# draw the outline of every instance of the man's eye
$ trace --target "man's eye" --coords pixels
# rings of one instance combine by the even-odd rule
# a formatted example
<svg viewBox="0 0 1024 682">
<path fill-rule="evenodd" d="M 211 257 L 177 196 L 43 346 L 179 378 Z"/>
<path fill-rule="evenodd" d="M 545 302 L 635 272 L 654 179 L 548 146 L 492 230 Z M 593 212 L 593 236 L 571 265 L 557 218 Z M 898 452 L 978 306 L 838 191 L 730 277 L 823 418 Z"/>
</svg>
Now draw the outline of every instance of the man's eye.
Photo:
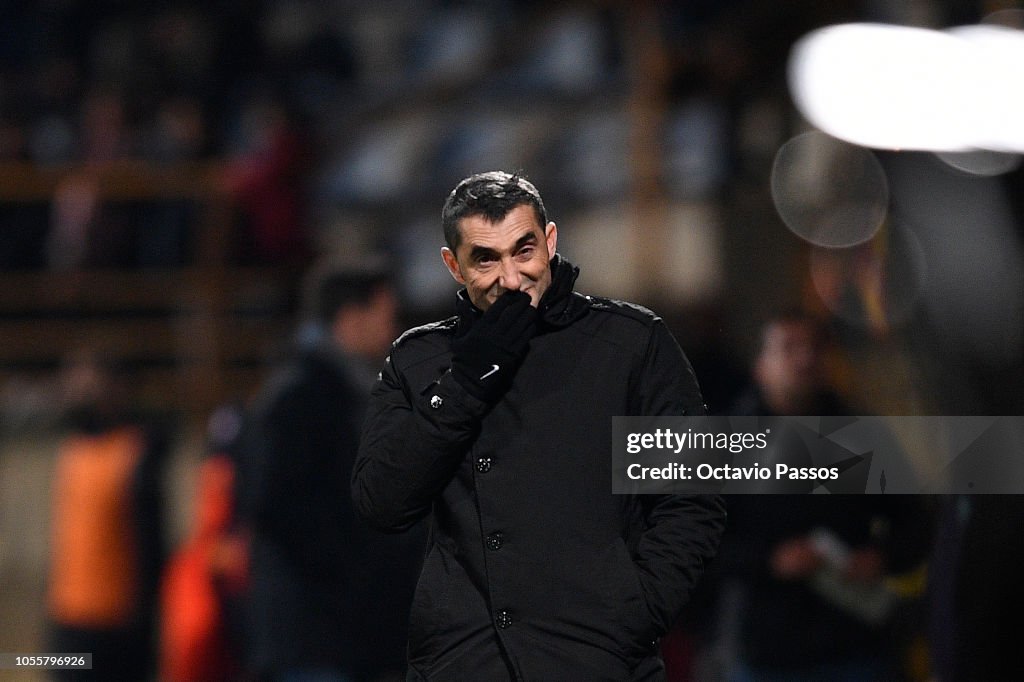
<svg viewBox="0 0 1024 682">
<path fill-rule="evenodd" d="M 532 257 L 535 251 L 535 247 L 529 246 L 530 247 L 525 247 L 518 252 L 517 255 L 520 258 L 524 259 L 528 259 Z"/>
</svg>

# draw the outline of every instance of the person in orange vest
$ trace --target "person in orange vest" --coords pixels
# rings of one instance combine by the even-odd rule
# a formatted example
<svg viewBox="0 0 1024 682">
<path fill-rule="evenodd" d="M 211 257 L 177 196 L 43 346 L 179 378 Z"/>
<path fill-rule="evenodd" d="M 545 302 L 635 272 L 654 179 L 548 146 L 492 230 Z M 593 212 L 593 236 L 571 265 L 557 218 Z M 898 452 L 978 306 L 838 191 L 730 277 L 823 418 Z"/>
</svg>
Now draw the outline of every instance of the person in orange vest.
<svg viewBox="0 0 1024 682">
<path fill-rule="evenodd" d="M 61 378 L 68 430 L 59 443 L 51 495 L 51 523 L 47 607 L 52 652 L 93 653 L 93 674 L 104 680 L 144 680 L 151 676 L 154 662 L 154 623 L 156 586 L 162 560 L 163 535 L 161 517 L 160 466 L 167 444 L 159 429 L 151 428 L 131 413 L 125 373 L 88 351 L 80 351 L 69 358 Z M 81 671 L 58 671 L 56 679 L 81 679 Z"/>
<path fill-rule="evenodd" d="M 198 469 L 192 532 L 168 561 L 161 585 L 161 618 L 160 681 L 165 682 L 226 682 L 241 679 L 242 670 L 234 612 L 247 584 L 248 572 L 248 543 L 246 535 L 235 524 L 235 485 L 236 465 L 233 452 L 242 417 L 240 408 L 226 404 L 213 412 L 208 423 L 208 454 Z"/>
</svg>

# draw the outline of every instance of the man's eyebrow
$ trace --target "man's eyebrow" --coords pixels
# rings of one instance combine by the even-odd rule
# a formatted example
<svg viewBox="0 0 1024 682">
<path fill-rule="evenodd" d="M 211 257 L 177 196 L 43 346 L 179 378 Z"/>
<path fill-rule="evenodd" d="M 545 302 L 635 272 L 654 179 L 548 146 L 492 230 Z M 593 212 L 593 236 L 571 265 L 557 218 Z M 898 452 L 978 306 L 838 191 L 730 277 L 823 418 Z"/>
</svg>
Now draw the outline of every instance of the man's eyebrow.
<svg viewBox="0 0 1024 682">
<path fill-rule="evenodd" d="M 472 246 L 469 256 L 471 260 L 475 261 L 479 260 L 483 257 L 492 256 L 496 256 L 497 252 L 493 249 L 489 247 L 479 246 Z"/>
<path fill-rule="evenodd" d="M 518 239 L 514 247 L 513 251 L 517 251 L 521 248 L 531 243 L 536 243 L 537 239 L 536 234 L 532 231 Z"/>
<path fill-rule="evenodd" d="M 477 245 L 471 248 L 469 255 L 470 259 L 476 261 L 483 257 L 493 256 L 497 256 L 498 252 L 494 248 Z M 527 245 L 538 242 L 537 236 L 533 231 L 524 235 L 517 240 L 512 249 L 513 253 Z"/>
</svg>

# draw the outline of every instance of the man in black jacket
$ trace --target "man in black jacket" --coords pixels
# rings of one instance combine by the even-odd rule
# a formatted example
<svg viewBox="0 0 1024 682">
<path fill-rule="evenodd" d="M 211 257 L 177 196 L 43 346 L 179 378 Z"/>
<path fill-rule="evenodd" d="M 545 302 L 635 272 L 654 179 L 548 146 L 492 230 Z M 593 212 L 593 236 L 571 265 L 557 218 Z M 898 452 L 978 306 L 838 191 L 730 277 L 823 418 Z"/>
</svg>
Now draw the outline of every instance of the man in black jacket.
<svg viewBox="0 0 1024 682">
<path fill-rule="evenodd" d="M 239 500 L 244 523 L 251 529 L 251 585 L 247 597 L 248 663 L 260 680 L 390 680 L 404 673 L 407 617 L 424 545 L 413 535 L 400 538 L 384 536 L 357 518 L 351 502 L 349 483 L 371 386 L 396 329 L 396 299 L 388 270 L 381 265 L 357 267 L 326 265 L 310 275 L 306 303 L 311 320 L 296 355 L 269 381 L 252 408 L 241 445 Z"/>
<path fill-rule="evenodd" d="M 761 680 L 900 680 L 900 651 L 909 633 L 898 629 L 897 599 L 884 583 L 887 576 L 909 573 L 922 565 L 927 555 L 931 531 L 930 515 L 923 497 L 907 495 L 803 495 L 803 481 L 793 494 L 729 495 L 730 525 L 722 540 L 715 572 L 722 582 L 721 643 L 733 660 L 724 660 L 730 682 Z M 772 316 L 762 327 L 760 345 L 753 367 L 754 382 L 731 407 L 730 414 L 752 416 L 808 415 L 843 416 L 851 413 L 832 385 L 826 365 L 833 341 L 819 320 L 798 310 Z"/>
<path fill-rule="evenodd" d="M 461 285 L 455 317 L 405 332 L 395 343 L 372 395 L 353 478 L 353 496 L 360 513 L 383 530 L 401 531 L 431 513 L 431 539 L 410 615 L 409 680 L 657 680 L 665 677 L 655 643 L 678 616 L 717 545 L 726 518 L 720 497 L 671 495 L 619 496 L 611 494 L 611 416 L 704 414 L 701 395 L 689 363 L 661 319 L 640 306 L 576 294 L 572 287 L 579 271 L 555 253 L 557 233 L 534 186 L 521 177 L 493 171 L 464 179 L 447 198 L 442 215 L 447 247 L 441 251 L 447 268 Z"/>
</svg>

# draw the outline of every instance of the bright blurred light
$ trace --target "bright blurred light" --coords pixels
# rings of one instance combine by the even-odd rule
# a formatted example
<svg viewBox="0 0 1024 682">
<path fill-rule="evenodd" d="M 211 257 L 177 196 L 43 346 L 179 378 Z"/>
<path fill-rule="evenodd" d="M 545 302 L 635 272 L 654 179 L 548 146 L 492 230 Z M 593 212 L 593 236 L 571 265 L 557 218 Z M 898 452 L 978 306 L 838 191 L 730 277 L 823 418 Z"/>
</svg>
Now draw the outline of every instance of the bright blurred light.
<svg viewBox="0 0 1024 682">
<path fill-rule="evenodd" d="M 848 24 L 824 28 L 807 35 L 794 46 L 789 65 L 789 81 L 795 102 L 809 122 L 837 138 L 868 147 L 956 152 L 982 149 L 1005 152 L 1024 152 L 1024 90 L 1020 86 L 1020 74 L 1024 72 L 1024 31 L 997 25 L 960 27 L 946 32 L 880 24 Z"/>
<path fill-rule="evenodd" d="M 1021 75 L 1024 71 L 1024 31 L 993 25 L 980 25 L 952 28 L 950 34 L 969 43 L 974 73 L 970 74 L 972 82 L 963 84 L 968 98 L 963 105 L 978 113 L 974 132 L 973 147 L 997 151 L 1024 151 L 1024 90 L 1021 86 Z"/>
<path fill-rule="evenodd" d="M 777 151 L 771 174 L 771 191 L 776 210 L 789 229 L 804 240 L 821 247 L 848 247 L 869 240 L 876 232 L 887 215 L 889 194 L 887 177 L 873 152 L 863 147 L 852 145 L 818 131 L 811 131 L 790 139 Z"/>
</svg>

